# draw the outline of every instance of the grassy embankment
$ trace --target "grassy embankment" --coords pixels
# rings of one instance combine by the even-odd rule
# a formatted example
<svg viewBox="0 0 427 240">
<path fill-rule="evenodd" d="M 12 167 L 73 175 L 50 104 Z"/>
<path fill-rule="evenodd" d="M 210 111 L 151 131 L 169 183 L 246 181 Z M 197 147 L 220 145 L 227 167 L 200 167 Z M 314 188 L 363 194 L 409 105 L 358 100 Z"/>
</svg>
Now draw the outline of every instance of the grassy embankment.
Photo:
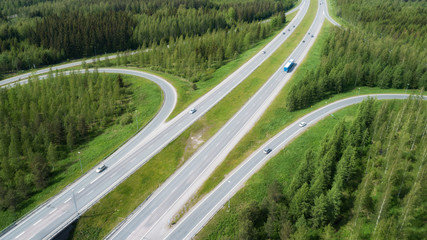
<svg viewBox="0 0 427 240">
<path fill-rule="evenodd" d="M 348 24 L 337 12 L 337 5 L 336 0 L 325 0 L 327 1 L 328 11 L 330 16 L 337 22 L 342 26 L 346 26 Z"/>
<path fill-rule="evenodd" d="M 292 51 L 302 39 L 314 18 L 314 14 L 308 14 L 303 22 L 290 37 L 287 42 L 283 45 L 263 64 L 249 77 L 206 114 L 159 153 L 114 190 L 96 204 L 80 219 L 75 230 L 73 238 L 78 239 L 85 239 L 102 238 L 127 216 L 153 192 L 157 188 L 199 148 L 203 142 L 207 140 L 217 132 L 244 104 L 265 82 L 271 74 L 279 68 L 283 61 Z M 108 211 L 105 209 L 114 209 L 114 212 Z"/>
<path fill-rule="evenodd" d="M 255 150 L 261 146 L 266 141 L 284 128 L 304 115 L 327 104 L 337 100 L 357 95 L 385 93 L 405 93 L 405 90 L 399 89 L 386 89 L 363 87 L 357 88 L 348 92 L 336 95 L 328 99 L 315 104 L 309 108 L 293 112 L 289 112 L 286 108 L 286 96 L 292 85 L 302 79 L 303 75 L 311 69 L 314 69 L 321 61 L 320 57 L 321 53 L 321 44 L 326 38 L 329 31 L 332 26 L 329 22 L 325 22 L 325 26 L 320 35 L 318 40 L 310 51 L 307 58 L 297 70 L 291 81 L 287 84 L 273 103 L 267 110 L 255 126 L 240 142 L 231 152 L 224 161 L 215 171 L 209 179 L 205 183 L 194 197 L 188 204 L 186 208 L 190 207 L 219 184 L 229 172 L 235 168 Z"/>
<path fill-rule="evenodd" d="M 79 151 L 84 172 L 90 170 L 133 135 L 136 133 L 137 124 L 135 120 L 130 124 L 124 126 L 120 124 L 120 117 L 115 123 L 105 129 L 101 135 L 95 137 L 87 143 L 79 147 L 69 154 L 69 157 L 58 162 L 57 168 L 65 168 L 68 170 L 59 174 L 53 179 L 51 184 L 42 191 L 38 193 L 23 203 L 16 212 L 4 211 L 0 211 L 0 229 L 4 228 L 21 216 L 27 213 L 51 197 L 59 193 L 66 186 L 80 177 L 81 175 L 78 152 Z M 163 97 L 160 88 L 155 84 L 148 80 L 132 76 L 122 75 L 125 84 L 131 84 L 130 88 L 133 92 L 132 98 L 130 102 L 130 108 L 138 111 L 138 122 L 140 128 L 146 125 L 150 119 L 152 119 L 161 107 Z M 111 75 L 113 79 L 117 75 Z"/>
<path fill-rule="evenodd" d="M 196 239 L 219 239 L 223 236 L 233 236 L 237 237 L 239 216 L 239 212 L 247 206 L 251 201 L 260 202 L 266 196 L 268 186 L 275 180 L 282 183 L 289 183 L 298 167 L 301 156 L 303 156 L 308 146 L 313 146 L 318 145 L 327 133 L 333 129 L 336 123 L 343 119 L 347 121 L 352 120 L 357 111 L 357 104 L 334 113 L 335 118 L 328 117 L 321 121 L 297 138 L 282 151 L 274 157 L 258 172 L 247 181 L 244 188 L 237 192 L 237 194 L 230 199 L 230 208 L 228 208 L 228 204 L 220 210 L 202 230 L 196 235 Z"/>
<path fill-rule="evenodd" d="M 192 83 L 186 79 L 163 72 L 153 70 L 149 67 L 142 68 L 138 67 L 131 63 L 118 66 L 119 68 L 123 67 L 134 70 L 139 70 L 157 75 L 169 81 L 175 88 L 178 94 L 178 99 L 176 107 L 169 117 L 169 120 L 176 116 L 196 100 L 205 94 L 220 83 L 232 73 L 235 71 L 250 59 L 269 43 L 281 30 L 277 30 L 272 35 L 265 39 L 260 41 L 252 48 L 239 55 L 235 60 L 230 61 L 222 66 L 213 73 L 211 78 L 205 81 L 201 81 L 197 82 L 197 88 L 195 91 L 192 87 Z M 90 68 L 95 66 L 102 67 L 105 62 L 101 62 L 97 64 L 87 64 L 86 66 Z M 109 64 L 113 66 L 113 68 L 117 67 L 117 61 L 114 59 L 109 61 Z M 296 15 L 296 12 L 287 16 L 288 22 Z M 82 67 L 71 68 L 74 69 L 81 69 Z"/>
</svg>

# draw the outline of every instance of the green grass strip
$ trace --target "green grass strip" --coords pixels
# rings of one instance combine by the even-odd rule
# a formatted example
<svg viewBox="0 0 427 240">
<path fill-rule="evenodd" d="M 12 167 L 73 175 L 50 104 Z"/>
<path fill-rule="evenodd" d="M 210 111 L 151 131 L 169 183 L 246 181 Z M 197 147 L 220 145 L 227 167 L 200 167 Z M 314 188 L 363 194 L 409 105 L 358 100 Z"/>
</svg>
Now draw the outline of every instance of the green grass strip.
<svg viewBox="0 0 427 240">
<path fill-rule="evenodd" d="M 281 47 L 252 74 L 238 86 L 219 103 L 191 126 L 175 140 L 121 184 L 97 203 L 81 217 L 74 232 L 73 239 L 97 239 L 105 236 L 118 224 L 136 208 L 156 189 L 187 160 L 189 159 L 198 148 L 218 131 L 247 101 L 268 79 L 268 77 L 274 73 L 302 39 L 309 26 L 308 23 L 305 30 L 298 28 Z M 314 19 L 314 15 L 309 17 L 309 23 Z M 249 57 L 254 53 L 246 55 Z M 242 61 L 239 66 L 244 63 Z"/>
<path fill-rule="evenodd" d="M 196 239 L 237 239 L 239 220 L 239 213 L 244 209 L 252 202 L 261 202 L 266 195 L 268 187 L 272 182 L 276 180 L 281 183 L 289 183 L 292 179 L 295 169 L 297 169 L 301 159 L 308 147 L 318 145 L 327 133 L 334 128 L 335 124 L 339 122 L 344 118 L 347 121 L 356 115 L 358 105 L 354 105 L 343 109 L 334 114 L 335 118 L 329 117 L 319 122 L 308 130 L 298 137 L 283 150 L 275 156 L 258 172 L 248 180 L 244 187 L 239 191 L 230 199 L 229 203 L 230 209 L 227 203 L 211 220 L 196 236 Z"/>
</svg>

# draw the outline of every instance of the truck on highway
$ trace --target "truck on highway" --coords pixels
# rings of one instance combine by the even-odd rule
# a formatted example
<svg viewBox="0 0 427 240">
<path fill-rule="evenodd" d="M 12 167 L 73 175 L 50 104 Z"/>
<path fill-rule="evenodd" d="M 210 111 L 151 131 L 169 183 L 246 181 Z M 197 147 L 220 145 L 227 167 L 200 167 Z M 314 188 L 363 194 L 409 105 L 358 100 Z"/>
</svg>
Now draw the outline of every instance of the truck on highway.
<svg viewBox="0 0 427 240">
<path fill-rule="evenodd" d="M 285 65 L 284 67 L 284 71 L 286 72 L 290 72 L 294 64 L 294 59 L 290 59 Z"/>
</svg>

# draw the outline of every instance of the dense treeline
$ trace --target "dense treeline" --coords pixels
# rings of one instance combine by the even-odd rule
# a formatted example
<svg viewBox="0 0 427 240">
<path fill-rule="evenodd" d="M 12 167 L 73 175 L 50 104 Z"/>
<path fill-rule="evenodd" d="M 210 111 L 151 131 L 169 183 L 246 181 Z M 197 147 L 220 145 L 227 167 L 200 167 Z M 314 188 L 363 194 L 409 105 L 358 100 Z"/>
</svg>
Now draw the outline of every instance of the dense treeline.
<svg viewBox="0 0 427 240">
<path fill-rule="evenodd" d="M 20 202 L 47 185 L 55 170 L 56 162 L 63 158 L 80 143 L 97 133 L 117 116 L 122 113 L 124 108 L 121 103 L 127 95 L 120 77 L 114 80 L 106 75 L 94 74 L 74 74 L 70 76 L 60 75 L 54 78 L 50 76 L 46 81 L 31 80 L 25 85 L 18 85 L 12 88 L 0 88 L 0 208 L 7 208 L 14 209 Z"/>
<path fill-rule="evenodd" d="M 124 12 L 101 12 L 92 14 L 72 13 L 65 13 L 60 16 L 54 15 L 49 16 L 37 23 L 32 36 L 31 42 L 37 46 L 41 46 L 47 49 L 51 48 L 55 49 L 59 52 L 61 52 L 61 56 L 66 56 L 70 58 L 95 55 L 97 53 L 101 53 L 115 51 L 122 51 L 131 48 L 131 43 L 129 40 L 132 36 L 132 31 L 137 22 L 128 14 Z"/>
<path fill-rule="evenodd" d="M 84 57 L 107 52 L 113 52 L 160 44 L 162 40 L 167 43 L 172 39 L 176 40 L 181 37 L 189 37 L 200 36 L 212 31 L 227 30 L 238 27 L 243 24 L 258 22 L 276 15 L 283 19 L 284 11 L 293 6 L 293 0 L 265 0 L 240 3 L 216 3 L 206 0 L 175 0 L 171 1 L 155 0 L 138 1 L 134 0 L 82 1 L 77 0 L 67 1 L 35 1 L 27 3 L 10 3 L 11 0 L 6 0 L 0 4 L 2 14 L 0 18 L 0 73 L 36 67 L 53 63 L 70 58 Z"/>
<path fill-rule="evenodd" d="M 406 88 L 415 89 L 427 87 L 427 17 L 427 4 L 424 0 L 420 2 L 382 1 L 369 1 L 365 0 L 347 1 L 338 1 L 344 19 L 345 18 L 356 25 L 348 29 L 334 28 L 322 48 L 322 64 L 314 70 L 307 73 L 301 81 L 293 86 L 288 97 L 288 107 L 291 111 L 307 107 L 314 103 L 331 95 L 349 90 L 359 86 L 365 86 L 385 88 Z"/>
<path fill-rule="evenodd" d="M 193 82 L 196 89 L 196 82 L 206 80 L 210 78 L 212 73 L 226 61 L 237 57 L 237 55 L 250 48 L 253 44 L 269 35 L 285 21 L 285 14 L 279 17 L 275 18 L 271 22 L 260 24 L 256 23 L 248 24 L 241 24 L 237 27 L 232 27 L 228 30 L 216 30 L 207 33 L 199 37 L 182 37 L 175 39 L 171 38 L 168 43 L 162 41 L 158 44 L 154 42 L 146 49 L 141 49 L 140 53 L 133 56 L 128 60 L 142 67 L 150 67 L 153 69 L 168 72 L 188 79 Z"/>
<path fill-rule="evenodd" d="M 275 182 L 269 186 L 268 194 L 261 203 L 252 203 L 240 213 L 238 236 L 242 239 L 391 239 L 422 239 L 426 235 L 425 217 L 427 213 L 425 198 L 427 183 L 426 178 L 427 136 L 427 103 L 420 98 L 413 98 L 400 103 L 393 101 L 382 103 L 380 107 L 371 99 L 361 104 L 355 119 L 348 123 L 342 121 L 325 137 L 320 146 L 308 149 L 291 181 L 286 183 Z"/>
</svg>

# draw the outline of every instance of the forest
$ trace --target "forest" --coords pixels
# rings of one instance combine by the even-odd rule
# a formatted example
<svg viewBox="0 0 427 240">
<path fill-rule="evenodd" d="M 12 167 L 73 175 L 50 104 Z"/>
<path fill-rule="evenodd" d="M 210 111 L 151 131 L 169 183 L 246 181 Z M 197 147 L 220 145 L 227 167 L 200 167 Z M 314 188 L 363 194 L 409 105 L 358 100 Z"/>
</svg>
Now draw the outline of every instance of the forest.
<svg viewBox="0 0 427 240">
<path fill-rule="evenodd" d="M 403 89 L 422 89 L 427 87 L 427 23 L 427 1 L 403 1 L 359 0 L 353 1 L 337 0 L 338 14 L 350 24 L 349 28 L 334 28 L 322 48 L 322 63 L 316 69 L 306 73 L 303 79 L 292 87 L 287 98 L 287 108 L 292 111 L 308 107 L 315 103 L 332 95 L 350 90 L 360 86 Z"/>
<path fill-rule="evenodd" d="M 275 181 L 268 188 L 268 193 L 261 202 L 253 202 L 239 212 L 239 223 L 237 235 L 239 239 L 423 239 L 426 235 L 425 217 L 427 213 L 427 203 L 425 199 L 427 192 L 426 158 L 427 154 L 427 129 L 425 124 L 427 120 L 427 103 L 420 97 L 413 97 L 408 100 L 379 102 L 373 99 L 366 100 L 359 106 L 356 116 L 349 123 L 343 120 L 337 123 L 334 129 L 324 138 L 319 146 L 312 146 L 305 152 L 291 180 L 284 182 Z"/>
<path fill-rule="evenodd" d="M 195 38 L 218 32 L 229 34 L 235 29 L 249 30 L 248 24 L 257 25 L 268 18 L 276 15 L 271 24 L 276 27 L 285 21 L 284 12 L 293 7 L 294 0 L 274 0 L 246 1 L 239 3 L 218 3 L 207 0 L 175 0 L 171 1 L 153 0 L 139 1 L 133 0 L 83 1 L 75 0 L 67 1 L 63 0 L 53 1 L 25 1 L 5 0 L 0 2 L 0 75 L 50 64 L 69 59 L 93 56 L 94 55 L 134 49 L 150 47 L 176 41 L 180 38 Z M 221 42 L 223 50 L 227 48 L 230 42 Z M 250 40 L 255 41 L 259 35 L 253 34 Z"/>
<path fill-rule="evenodd" d="M 127 89 L 120 76 L 114 79 L 110 76 L 103 74 L 74 74 L 67 76 L 58 73 L 54 78 L 52 73 L 47 80 L 30 79 L 28 84 L 20 85 L 10 88 L 0 88 L 0 209 L 8 209 L 13 211 L 21 202 L 48 185 L 53 175 L 65 169 L 55 168 L 56 164 L 80 144 L 85 142 L 99 133 L 125 111 L 126 98 L 131 94 Z"/>
</svg>

